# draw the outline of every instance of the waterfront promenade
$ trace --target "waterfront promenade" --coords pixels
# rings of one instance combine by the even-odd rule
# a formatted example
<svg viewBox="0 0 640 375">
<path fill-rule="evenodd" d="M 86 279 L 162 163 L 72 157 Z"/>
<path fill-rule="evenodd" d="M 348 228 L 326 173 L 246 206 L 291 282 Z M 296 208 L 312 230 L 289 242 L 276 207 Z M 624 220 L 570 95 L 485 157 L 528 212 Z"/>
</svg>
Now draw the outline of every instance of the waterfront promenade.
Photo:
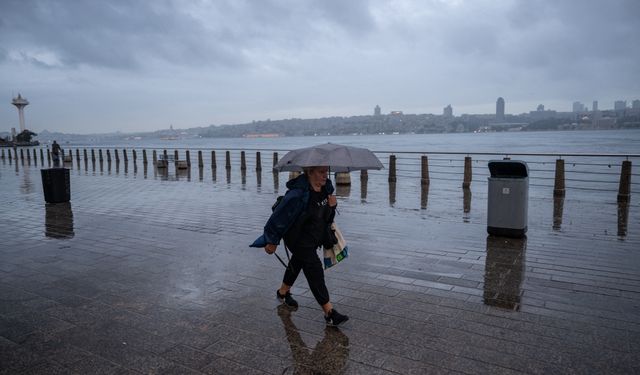
<svg viewBox="0 0 640 375">
<path fill-rule="evenodd" d="M 302 276 L 293 291 L 301 306 L 295 313 L 280 309 L 274 295 L 284 268 L 275 258 L 248 246 L 260 233 L 276 196 L 285 192 L 286 172 L 274 183 L 272 172 L 264 170 L 259 183 L 252 169 L 243 180 L 235 165 L 228 179 L 223 167 L 213 176 L 210 169 L 175 172 L 161 178 L 150 164 L 145 178 L 142 165 L 100 170 L 82 167 L 71 171 L 71 204 L 50 206 L 44 203 L 39 169 L 14 160 L 0 163 L 0 374 L 291 374 L 295 373 L 358 374 L 627 374 L 640 372 L 640 215 L 637 195 L 632 194 L 630 206 L 618 207 L 615 193 L 568 190 L 565 199 L 554 201 L 550 188 L 532 186 L 529 208 L 529 232 L 525 241 L 486 236 L 486 180 L 475 179 L 466 195 L 458 183 L 432 180 L 425 200 L 418 181 L 400 178 L 392 190 L 384 174 L 371 174 L 365 195 L 356 173 L 350 189 L 340 189 L 338 221 L 350 245 L 350 258 L 325 274 L 335 307 L 352 318 L 342 329 L 327 328 Z"/>
</svg>

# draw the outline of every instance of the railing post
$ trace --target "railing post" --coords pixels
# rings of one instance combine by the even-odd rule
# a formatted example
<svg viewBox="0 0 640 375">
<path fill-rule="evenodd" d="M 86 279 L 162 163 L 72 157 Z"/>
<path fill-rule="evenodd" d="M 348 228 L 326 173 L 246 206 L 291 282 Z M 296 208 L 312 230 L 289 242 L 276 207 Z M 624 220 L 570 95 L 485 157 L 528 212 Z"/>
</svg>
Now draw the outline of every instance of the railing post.
<svg viewBox="0 0 640 375">
<path fill-rule="evenodd" d="M 203 168 L 204 165 L 203 160 L 202 151 L 200 150 L 198 150 L 198 166 L 199 168 Z M 203 179 L 201 178 L 200 178 L 201 180 Z"/>
<path fill-rule="evenodd" d="M 136 164 L 137 158 L 137 153 L 135 149 L 132 149 L 132 153 L 133 163 Z"/>
<path fill-rule="evenodd" d="M 157 152 L 154 148 L 152 151 L 152 163 L 154 166 L 157 165 Z"/>
<path fill-rule="evenodd" d="M 228 171 L 229 170 L 231 169 L 230 152 L 231 151 L 226 151 L 226 158 L 225 167 Z"/>
<path fill-rule="evenodd" d="M 143 165 L 145 165 L 145 167 L 148 163 L 147 154 L 146 149 L 144 149 L 142 150 L 143 158 Z"/>
<path fill-rule="evenodd" d="M 118 163 L 120 162 L 119 154 L 117 149 L 114 149 L 115 160 L 117 164 Z"/>
<path fill-rule="evenodd" d="M 245 151 L 241 151 L 241 169 L 242 171 L 246 171 L 246 160 Z"/>
<path fill-rule="evenodd" d="M 88 160 L 88 156 L 86 148 L 84 148 L 83 151 L 83 157 L 86 164 Z"/>
<path fill-rule="evenodd" d="M 190 155 L 190 151 L 186 149 L 185 156 L 187 162 L 187 166 L 190 167 L 191 167 Z"/>
<path fill-rule="evenodd" d="M 421 184 L 424 185 L 429 185 L 430 183 L 429 173 L 428 164 L 428 157 L 424 154 L 421 158 Z"/>
<path fill-rule="evenodd" d="M 260 171 L 262 170 L 261 163 L 261 154 L 258 150 L 258 152 L 256 152 L 256 171 Z"/>
<path fill-rule="evenodd" d="M 37 163 L 37 153 L 35 147 L 33 150 L 33 154 L 34 162 Z"/>
<path fill-rule="evenodd" d="M 560 158 L 556 160 L 555 178 L 554 187 L 554 197 L 561 197 L 565 196 L 565 175 L 564 160 Z"/>
<path fill-rule="evenodd" d="M 217 169 L 217 165 L 216 156 L 215 150 L 212 150 L 211 153 L 211 168 L 213 169 Z"/>
<path fill-rule="evenodd" d="M 394 155 L 390 155 L 389 162 L 389 171 L 388 182 L 394 182 L 394 184 L 397 180 L 396 173 L 396 156 Z"/>
<path fill-rule="evenodd" d="M 464 175 L 462 187 L 465 188 L 469 188 L 472 180 L 472 159 L 470 156 L 466 156 L 464 160 Z"/>
<path fill-rule="evenodd" d="M 5 151 L 3 148 L 1 151 L 1 157 L 4 161 L 5 157 Z"/>
<path fill-rule="evenodd" d="M 102 149 L 99 149 L 99 159 L 98 159 L 101 164 L 104 161 L 103 156 L 103 154 Z M 92 156 L 94 156 L 93 151 L 92 149 Z M 92 161 L 95 161 L 95 158 L 93 158 Z M 110 163 L 110 157 L 109 155 L 109 160 L 108 160 Z"/>
<path fill-rule="evenodd" d="M 41 164 L 44 164 L 44 153 L 42 148 L 40 148 L 40 154 Z"/>
<path fill-rule="evenodd" d="M 106 152 L 107 159 L 107 163 L 110 164 L 111 162 L 111 156 L 110 149 L 107 149 Z"/>
<path fill-rule="evenodd" d="M 24 161 L 24 153 L 22 147 L 20 150 L 20 160 L 23 161 Z"/>
<path fill-rule="evenodd" d="M 166 149 L 163 150 L 164 160 L 167 160 L 168 158 L 168 154 Z"/>
<path fill-rule="evenodd" d="M 96 161 L 95 154 L 95 149 L 92 148 L 91 151 L 91 156 L 92 162 L 95 162 Z M 101 154 L 101 149 L 100 152 Z"/>
<path fill-rule="evenodd" d="M 49 148 L 47 148 L 47 155 L 48 165 L 51 165 L 51 153 Z"/>
<path fill-rule="evenodd" d="M 123 149 L 122 151 L 123 157 L 124 162 L 127 163 L 128 163 L 128 156 L 126 150 L 127 149 Z"/>
<path fill-rule="evenodd" d="M 630 198 L 630 188 L 632 163 L 628 159 L 622 162 L 620 179 L 618 196 L 617 197 L 618 202 L 628 202 Z"/>
<path fill-rule="evenodd" d="M 78 163 L 79 163 L 81 159 L 80 157 L 80 153 L 79 149 L 76 149 L 76 159 Z"/>
<path fill-rule="evenodd" d="M 275 152 L 273 154 L 273 167 L 275 167 L 278 162 L 278 154 L 279 153 Z"/>
<path fill-rule="evenodd" d="M 176 166 L 179 159 L 179 153 L 177 149 L 174 149 L 174 163 L 176 163 Z"/>
</svg>

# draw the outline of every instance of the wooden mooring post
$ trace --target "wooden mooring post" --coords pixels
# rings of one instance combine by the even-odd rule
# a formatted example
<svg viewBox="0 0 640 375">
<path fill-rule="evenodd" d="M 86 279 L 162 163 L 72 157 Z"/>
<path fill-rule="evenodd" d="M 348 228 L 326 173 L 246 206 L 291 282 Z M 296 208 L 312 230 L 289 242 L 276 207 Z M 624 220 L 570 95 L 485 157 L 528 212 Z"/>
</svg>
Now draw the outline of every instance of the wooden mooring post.
<svg viewBox="0 0 640 375">
<path fill-rule="evenodd" d="M 278 154 L 279 153 L 275 152 L 273 154 L 273 167 L 275 167 L 278 162 Z"/>
<path fill-rule="evenodd" d="M 91 149 L 91 159 L 94 164 L 96 160 L 95 155 L 95 150 L 93 149 Z"/>
<path fill-rule="evenodd" d="M 554 189 L 553 193 L 555 197 L 565 197 L 565 175 L 564 160 L 560 158 L 556 160 L 555 174 Z"/>
<path fill-rule="evenodd" d="M 245 151 L 241 151 L 241 171 L 246 171 L 246 158 Z"/>
<path fill-rule="evenodd" d="M 187 162 L 187 166 L 190 167 L 191 167 L 190 152 L 191 151 L 187 150 L 185 152 L 185 157 Z"/>
<path fill-rule="evenodd" d="M 202 151 L 200 150 L 198 150 L 198 166 L 199 168 L 203 168 L 204 164 L 203 162 L 203 158 Z M 202 180 L 202 177 L 199 179 Z"/>
<path fill-rule="evenodd" d="M 465 188 L 469 188 L 471 184 L 472 178 L 472 159 L 470 156 L 466 156 L 464 160 L 464 175 L 462 187 Z"/>
<path fill-rule="evenodd" d="M 216 168 L 217 170 L 216 154 L 215 150 L 212 150 L 211 153 L 211 168 L 215 170 Z"/>
<path fill-rule="evenodd" d="M 122 150 L 123 158 L 124 162 L 127 163 L 128 163 L 128 155 L 126 149 L 124 149 Z"/>
<path fill-rule="evenodd" d="M 137 160 L 137 153 L 135 149 L 132 149 L 132 156 L 134 165 L 136 164 Z"/>
<path fill-rule="evenodd" d="M 226 151 L 226 157 L 225 168 L 228 170 L 232 169 L 231 168 L 230 151 Z"/>
<path fill-rule="evenodd" d="M 107 149 L 106 152 L 107 159 L 107 163 L 110 164 L 111 162 L 111 156 L 110 149 Z"/>
<path fill-rule="evenodd" d="M 389 169 L 388 182 L 394 183 L 397 181 L 396 172 L 396 156 L 394 155 L 390 155 L 389 160 Z M 394 189 L 394 196 L 395 194 L 395 187 Z"/>
<path fill-rule="evenodd" d="M 102 149 L 98 149 L 99 153 L 98 159 L 101 164 L 104 161 Z M 94 155 L 92 149 L 92 161 L 95 161 Z M 110 155 L 109 157 L 109 163 L 110 161 Z"/>
<path fill-rule="evenodd" d="M 617 197 L 618 202 L 628 202 L 630 198 L 630 192 L 631 174 L 632 164 L 630 160 L 626 160 L 622 162 L 620 179 L 618 196 Z"/>
<path fill-rule="evenodd" d="M 258 150 L 258 152 L 256 152 L 256 171 L 260 171 L 262 170 L 261 163 L 261 154 Z"/>
<path fill-rule="evenodd" d="M 143 149 L 142 152 L 143 161 L 143 165 L 145 165 L 145 167 L 148 163 L 147 154 L 146 149 Z M 155 151 L 154 149 L 154 153 L 155 155 Z"/>
<path fill-rule="evenodd" d="M 40 148 L 40 154 L 41 164 L 44 164 L 44 153 L 42 148 Z"/>
<path fill-rule="evenodd" d="M 430 183 L 429 173 L 428 164 L 428 158 L 426 155 L 422 155 L 424 156 L 421 156 L 421 185 L 429 185 Z"/>
</svg>

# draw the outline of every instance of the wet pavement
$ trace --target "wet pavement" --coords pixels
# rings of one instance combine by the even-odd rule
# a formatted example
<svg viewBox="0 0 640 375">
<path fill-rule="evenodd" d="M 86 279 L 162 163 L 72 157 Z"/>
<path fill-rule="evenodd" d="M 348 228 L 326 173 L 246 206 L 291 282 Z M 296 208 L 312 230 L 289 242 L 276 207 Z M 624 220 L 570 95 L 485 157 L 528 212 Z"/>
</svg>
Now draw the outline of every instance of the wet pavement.
<svg viewBox="0 0 640 375">
<path fill-rule="evenodd" d="M 44 204 L 39 167 L 6 162 L 0 164 L 0 371 L 5 374 L 151 374 L 419 374 L 430 373 L 499 374 L 531 373 L 622 374 L 640 373 L 640 216 L 635 191 L 628 206 L 617 205 L 615 192 L 568 190 L 566 199 L 554 200 L 549 188 L 531 186 L 529 206 L 529 232 L 525 240 L 486 236 L 486 181 L 473 180 L 471 190 L 463 191 L 459 181 L 433 180 L 426 192 L 418 180 L 399 177 L 396 185 L 389 185 L 384 174 L 371 173 L 366 187 L 354 173 L 351 188 L 340 188 L 338 223 L 350 245 L 350 258 L 325 273 L 335 308 L 352 318 L 340 329 L 328 328 L 302 276 L 292 291 L 301 306 L 296 312 L 279 307 L 274 295 L 284 269 L 275 258 L 248 246 L 259 234 L 276 196 L 284 192 L 285 172 L 275 181 L 271 172 L 241 174 L 235 166 L 228 176 L 224 169 L 182 172 L 171 169 L 165 176 L 142 166 L 82 167 L 71 170 L 71 203 Z"/>
</svg>

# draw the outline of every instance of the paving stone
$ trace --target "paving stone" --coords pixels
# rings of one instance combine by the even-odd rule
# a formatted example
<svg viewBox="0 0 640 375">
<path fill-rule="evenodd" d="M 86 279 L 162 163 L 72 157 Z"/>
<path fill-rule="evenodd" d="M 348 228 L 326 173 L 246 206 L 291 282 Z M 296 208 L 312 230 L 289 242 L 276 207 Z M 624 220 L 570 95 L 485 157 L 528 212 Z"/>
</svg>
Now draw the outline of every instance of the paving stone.
<svg viewBox="0 0 640 375">
<path fill-rule="evenodd" d="M 161 178 L 150 168 L 146 177 L 130 169 L 72 170 L 72 200 L 70 206 L 47 206 L 44 201 L 38 168 L 0 162 L 0 205 L 4 214 L 0 223 L 0 373 L 59 373 L 278 374 L 299 373 L 394 374 L 637 373 L 640 367 L 640 260 L 639 205 L 632 201 L 626 236 L 615 236 L 618 215 L 614 194 L 573 191 L 566 197 L 562 231 L 552 229 L 553 198 L 546 192 L 532 186 L 527 240 L 497 239 L 486 235 L 486 198 L 485 185 L 474 184 L 472 211 L 464 214 L 458 184 L 433 180 L 427 210 L 412 209 L 420 184 L 400 183 L 395 204 L 390 206 L 385 176 L 371 173 L 367 202 L 341 195 L 338 221 L 350 244 L 351 256 L 325 274 L 335 308 L 352 318 L 338 331 L 326 331 L 321 312 L 302 275 L 292 290 L 301 307 L 284 315 L 273 296 L 284 270 L 274 258 L 248 246 L 260 232 L 275 196 L 283 192 L 284 177 L 275 191 L 271 174 L 263 174 L 263 185 L 253 190 L 251 171 L 244 185 L 232 171 L 228 184 L 222 174 L 199 182 L 180 175 Z"/>
</svg>

